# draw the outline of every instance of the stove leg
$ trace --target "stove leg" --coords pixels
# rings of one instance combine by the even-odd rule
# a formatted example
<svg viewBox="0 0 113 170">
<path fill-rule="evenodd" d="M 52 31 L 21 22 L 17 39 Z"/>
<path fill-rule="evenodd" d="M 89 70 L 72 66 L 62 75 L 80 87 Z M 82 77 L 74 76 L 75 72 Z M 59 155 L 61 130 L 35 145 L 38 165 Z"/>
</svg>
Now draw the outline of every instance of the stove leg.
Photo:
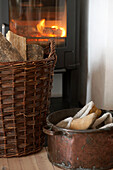
<svg viewBox="0 0 113 170">
<path fill-rule="evenodd" d="M 75 69 L 77 70 L 67 70 L 63 75 L 63 100 L 64 100 L 68 102 L 70 107 L 77 107 L 79 104 L 79 96 L 78 98 L 79 94 L 79 69 Z"/>
</svg>

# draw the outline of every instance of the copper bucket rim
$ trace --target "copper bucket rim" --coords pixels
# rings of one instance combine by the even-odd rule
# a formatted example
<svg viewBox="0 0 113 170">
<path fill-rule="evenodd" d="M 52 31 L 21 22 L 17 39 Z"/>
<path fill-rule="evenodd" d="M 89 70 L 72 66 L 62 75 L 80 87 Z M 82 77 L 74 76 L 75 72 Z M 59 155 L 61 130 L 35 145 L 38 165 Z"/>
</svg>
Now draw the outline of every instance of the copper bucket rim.
<svg viewBox="0 0 113 170">
<path fill-rule="evenodd" d="M 81 130 L 73 130 L 59 127 L 50 122 L 50 120 L 49 120 L 51 116 L 59 112 L 67 111 L 68 110 L 72 110 L 70 109 L 62 109 L 64 110 L 59 110 L 51 113 L 47 116 L 46 120 L 48 128 L 49 128 L 54 131 L 54 130 L 59 132 L 60 135 L 60 132 L 65 132 L 70 134 L 81 133 L 100 133 L 113 130 L 113 127 L 108 127 L 104 129 L 95 129 Z M 102 110 L 103 114 L 107 111 L 106 110 Z M 82 108 L 77 108 L 75 109 L 79 110 Z"/>
</svg>

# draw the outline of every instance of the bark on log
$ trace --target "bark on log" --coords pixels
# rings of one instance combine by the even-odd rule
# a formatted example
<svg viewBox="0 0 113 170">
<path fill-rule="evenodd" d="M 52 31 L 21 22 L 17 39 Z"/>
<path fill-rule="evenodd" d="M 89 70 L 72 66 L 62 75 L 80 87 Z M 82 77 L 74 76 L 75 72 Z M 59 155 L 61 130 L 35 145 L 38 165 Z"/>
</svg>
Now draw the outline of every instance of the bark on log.
<svg viewBox="0 0 113 170">
<path fill-rule="evenodd" d="M 44 49 L 40 46 L 36 44 L 28 44 L 27 47 L 27 60 L 30 61 L 36 61 L 44 58 Z"/>
<path fill-rule="evenodd" d="M 1 34 L 3 33 L 0 33 L 0 62 L 7 62 L 20 61 L 24 61 L 22 57 L 15 47 L 13 47 L 11 43 Z"/>
<path fill-rule="evenodd" d="M 8 33 L 6 35 L 7 40 L 12 44 L 12 46 L 16 48 L 23 58 L 25 62 L 26 60 L 26 38 L 22 36 L 20 36 L 16 34 L 12 33 L 14 32 L 8 31 Z"/>
<path fill-rule="evenodd" d="M 41 35 L 45 34 L 43 35 L 48 37 L 52 35 L 55 36 L 61 37 L 62 33 L 62 30 L 54 28 L 46 27 L 45 27 L 43 31 L 43 34 Z"/>
</svg>

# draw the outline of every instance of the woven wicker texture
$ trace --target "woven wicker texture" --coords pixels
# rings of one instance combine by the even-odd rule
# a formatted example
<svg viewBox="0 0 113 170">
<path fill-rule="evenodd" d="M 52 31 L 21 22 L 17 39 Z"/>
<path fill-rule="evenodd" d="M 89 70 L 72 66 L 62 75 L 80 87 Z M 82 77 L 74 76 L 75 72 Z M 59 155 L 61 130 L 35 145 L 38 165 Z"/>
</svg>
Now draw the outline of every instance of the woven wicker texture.
<svg viewBox="0 0 113 170">
<path fill-rule="evenodd" d="M 51 51 L 48 55 L 48 58 L 41 60 L 33 62 L 0 63 L 0 157 L 7 157 L 27 155 L 27 154 L 34 153 L 42 149 L 44 142 L 44 135 L 42 129 L 46 122 L 46 117 L 49 111 L 49 104 L 50 104 L 49 100 L 51 95 L 51 91 L 53 78 L 54 69 L 56 61 L 56 56 L 54 48 L 54 41 L 51 41 Z M 49 49 L 47 46 L 46 51 L 46 56 Z"/>
</svg>

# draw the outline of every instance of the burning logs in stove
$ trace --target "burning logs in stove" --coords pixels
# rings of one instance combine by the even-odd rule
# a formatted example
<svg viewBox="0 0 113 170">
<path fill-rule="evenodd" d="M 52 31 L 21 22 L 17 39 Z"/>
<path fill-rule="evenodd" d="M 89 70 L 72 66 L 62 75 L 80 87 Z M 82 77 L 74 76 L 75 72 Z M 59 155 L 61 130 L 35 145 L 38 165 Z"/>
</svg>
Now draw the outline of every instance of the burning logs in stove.
<svg viewBox="0 0 113 170">
<path fill-rule="evenodd" d="M 56 29 L 56 27 L 45 27 L 43 31 L 43 35 L 42 33 L 43 36 L 52 37 L 61 37 L 62 33 L 62 30 L 59 28 Z"/>
<path fill-rule="evenodd" d="M 29 28 L 28 30 L 28 26 L 24 26 L 22 30 L 21 27 L 17 26 L 17 31 L 21 37 L 23 35 L 26 37 L 65 37 L 65 30 L 61 27 L 55 26 L 47 27 L 45 26 L 40 28 L 39 25 L 34 25 L 36 26 L 29 26 Z M 12 27 L 12 29 L 16 34 L 16 32 Z"/>
<path fill-rule="evenodd" d="M 46 26 L 45 21 L 45 19 L 44 19 L 42 20 L 41 20 L 39 24 L 38 23 L 36 27 L 39 35 L 40 33 L 42 37 L 64 37 L 66 32 L 65 33 L 65 29 L 61 27 L 57 26 L 52 25 L 54 26 Z"/>
</svg>

